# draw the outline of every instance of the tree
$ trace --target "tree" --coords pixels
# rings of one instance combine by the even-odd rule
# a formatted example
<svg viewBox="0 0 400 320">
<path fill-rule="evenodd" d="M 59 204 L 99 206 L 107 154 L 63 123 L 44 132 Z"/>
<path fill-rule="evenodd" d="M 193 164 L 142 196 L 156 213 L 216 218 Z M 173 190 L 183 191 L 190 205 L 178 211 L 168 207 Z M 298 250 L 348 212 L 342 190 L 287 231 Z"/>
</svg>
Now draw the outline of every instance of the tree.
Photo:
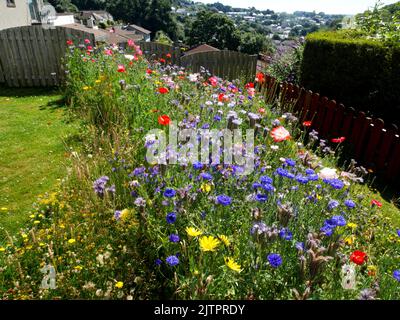
<svg viewBox="0 0 400 320">
<path fill-rule="evenodd" d="M 220 49 L 237 50 L 240 43 L 240 36 L 232 20 L 225 15 L 208 11 L 200 11 L 197 15 L 189 31 L 189 35 L 188 39 L 189 45 L 194 45 L 206 43 Z"/>
<path fill-rule="evenodd" d="M 243 33 L 241 39 L 239 50 L 240 51 L 247 54 L 257 54 L 263 52 L 268 49 L 266 38 L 266 37 L 260 34 L 248 33 Z"/>
<path fill-rule="evenodd" d="M 171 2 L 168 0 L 115 0 L 107 2 L 107 9 L 117 20 L 121 20 L 127 23 L 132 23 L 143 27 L 153 32 L 153 36 L 158 31 L 165 31 L 171 39 L 175 40 L 179 37 L 177 22 L 171 13 Z"/>
<path fill-rule="evenodd" d="M 78 10 L 78 8 L 69 0 L 49 0 L 48 3 L 49 3 L 55 8 L 57 12 L 77 12 Z"/>
</svg>

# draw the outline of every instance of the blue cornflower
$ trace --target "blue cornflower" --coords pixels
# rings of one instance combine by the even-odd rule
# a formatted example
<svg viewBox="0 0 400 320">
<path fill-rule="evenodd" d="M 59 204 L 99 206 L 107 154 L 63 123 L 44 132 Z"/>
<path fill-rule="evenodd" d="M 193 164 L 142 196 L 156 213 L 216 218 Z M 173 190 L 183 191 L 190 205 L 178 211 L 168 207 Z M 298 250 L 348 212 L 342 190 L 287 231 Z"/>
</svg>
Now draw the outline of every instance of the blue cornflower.
<svg viewBox="0 0 400 320">
<path fill-rule="evenodd" d="M 166 219 L 167 223 L 169 224 L 173 224 L 176 220 L 176 214 L 173 212 L 171 212 L 167 214 Z"/>
<path fill-rule="evenodd" d="M 331 236 L 333 234 L 334 230 L 334 226 L 331 225 L 326 223 L 320 230 L 323 234 L 327 236 Z"/>
<path fill-rule="evenodd" d="M 168 188 L 167 188 L 164 193 L 164 196 L 168 198 L 171 198 L 175 196 L 176 195 L 176 191 L 174 189 Z"/>
<path fill-rule="evenodd" d="M 265 191 L 269 192 L 273 192 L 274 191 L 274 187 L 270 184 L 264 184 L 261 186 Z"/>
<path fill-rule="evenodd" d="M 203 168 L 203 164 L 199 162 L 195 162 L 194 164 L 193 162 L 193 167 L 195 170 L 199 170 Z"/>
<path fill-rule="evenodd" d="M 257 194 L 255 197 L 256 200 L 260 202 L 264 202 L 267 201 L 268 197 L 267 195 L 263 194 Z"/>
<path fill-rule="evenodd" d="M 109 181 L 109 177 L 105 176 L 102 176 L 93 183 L 93 188 L 96 194 L 101 197 L 104 195 L 105 191 L 105 187 L 108 181 Z"/>
<path fill-rule="evenodd" d="M 179 235 L 175 234 L 171 234 L 169 237 L 169 241 L 175 243 L 179 242 L 180 240 L 180 239 Z"/>
<path fill-rule="evenodd" d="M 144 167 L 137 167 L 139 168 L 135 168 L 131 175 L 136 176 L 142 175 L 145 172 L 146 168 Z"/>
<path fill-rule="evenodd" d="M 309 168 L 305 170 L 305 172 L 308 176 L 309 175 L 315 174 L 315 171 L 312 169 Z"/>
<path fill-rule="evenodd" d="M 273 179 L 271 177 L 264 175 L 265 176 L 261 176 L 260 179 L 261 183 L 264 184 L 271 184 L 273 183 Z"/>
<path fill-rule="evenodd" d="M 279 233 L 279 235 L 282 239 L 290 241 L 293 237 L 292 232 L 287 229 L 288 228 L 283 228 Z"/>
<path fill-rule="evenodd" d="M 288 173 L 288 171 L 280 167 L 276 169 L 275 173 L 283 177 L 287 177 Z"/>
<path fill-rule="evenodd" d="M 346 206 L 347 207 L 351 209 L 355 208 L 356 204 L 352 200 L 348 199 L 347 201 L 346 199 L 344 203 Z"/>
<path fill-rule="evenodd" d="M 400 237 L 400 229 L 397 229 L 396 231 L 398 236 Z"/>
<path fill-rule="evenodd" d="M 335 226 L 345 226 L 347 223 L 344 217 L 340 215 L 335 215 L 337 216 L 334 216 L 330 219 Z"/>
<path fill-rule="evenodd" d="M 174 255 L 172 256 L 170 256 L 166 258 L 166 262 L 171 266 L 175 266 L 179 264 L 179 259 Z"/>
<path fill-rule="evenodd" d="M 214 117 L 214 121 L 219 121 L 217 122 L 221 121 L 221 116 L 219 115 L 215 115 Z"/>
<path fill-rule="evenodd" d="M 162 260 L 158 259 L 155 260 L 155 265 L 159 266 L 160 265 L 162 264 Z"/>
<path fill-rule="evenodd" d="M 120 210 L 116 210 L 114 214 L 114 218 L 117 220 L 119 220 L 121 215 L 121 211 Z"/>
<path fill-rule="evenodd" d="M 272 253 L 267 256 L 267 257 L 269 264 L 274 268 L 278 268 L 282 263 L 282 259 L 280 255 L 278 254 Z"/>
<path fill-rule="evenodd" d="M 394 270 L 393 274 L 393 278 L 396 279 L 399 283 L 400 281 L 400 270 Z"/>
<path fill-rule="evenodd" d="M 217 202 L 222 205 L 225 206 L 226 206 L 230 205 L 232 201 L 231 197 L 230 197 L 226 195 L 220 195 L 218 196 L 217 197 Z"/>
<path fill-rule="evenodd" d="M 286 177 L 290 179 L 294 179 L 295 177 L 296 176 L 292 173 L 288 172 L 286 176 Z"/>
<path fill-rule="evenodd" d="M 263 186 L 261 185 L 263 184 L 256 182 L 254 183 L 253 183 L 252 187 L 254 188 L 252 189 L 257 189 Z"/>
<path fill-rule="evenodd" d="M 342 181 L 338 179 L 324 179 L 323 181 L 331 186 L 335 189 L 341 189 L 345 186 L 344 185 L 343 181 Z"/>
<path fill-rule="evenodd" d="M 300 175 L 297 175 L 296 177 L 296 181 L 297 181 L 302 184 L 307 184 L 309 180 L 308 177 Z"/>
<path fill-rule="evenodd" d="M 319 178 L 317 174 L 312 174 L 308 175 L 309 182 L 310 181 L 317 181 Z"/>
<path fill-rule="evenodd" d="M 339 202 L 335 200 L 330 200 L 328 204 L 328 210 L 332 210 L 337 207 L 339 206 Z"/>
<path fill-rule="evenodd" d="M 201 128 L 204 129 L 209 129 L 210 127 L 211 126 L 207 123 L 203 124 Z"/>
<path fill-rule="evenodd" d="M 285 159 L 286 164 L 289 166 L 294 167 L 296 165 L 296 161 L 288 158 L 289 159 Z"/>
<path fill-rule="evenodd" d="M 200 174 L 200 177 L 205 180 L 209 180 L 208 181 L 213 179 L 212 175 L 211 174 L 207 172 L 204 172 Z"/>
</svg>

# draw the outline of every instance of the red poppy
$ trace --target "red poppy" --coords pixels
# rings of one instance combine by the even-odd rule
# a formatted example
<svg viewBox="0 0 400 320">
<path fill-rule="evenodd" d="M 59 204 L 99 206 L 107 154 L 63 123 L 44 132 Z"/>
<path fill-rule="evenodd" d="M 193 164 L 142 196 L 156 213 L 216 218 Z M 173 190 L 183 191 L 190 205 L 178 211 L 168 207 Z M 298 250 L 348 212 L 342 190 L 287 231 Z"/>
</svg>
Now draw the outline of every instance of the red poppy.
<svg viewBox="0 0 400 320">
<path fill-rule="evenodd" d="M 163 115 L 158 117 L 158 123 L 161 125 L 165 126 L 169 125 L 171 121 L 170 117 L 166 115 Z"/>
<path fill-rule="evenodd" d="M 93 47 L 91 46 L 87 46 L 87 50 L 90 51 L 94 50 L 93 49 Z"/>
<path fill-rule="evenodd" d="M 160 63 L 165 63 L 167 61 L 165 59 L 161 58 L 160 57 L 160 61 L 159 59 Z"/>
<path fill-rule="evenodd" d="M 126 70 L 124 66 L 125 65 L 118 65 L 118 67 L 117 71 L 121 73 L 126 72 Z"/>
<path fill-rule="evenodd" d="M 150 69 L 147 69 L 146 72 L 147 74 L 151 74 L 154 72 Z"/>
<path fill-rule="evenodd" d="M 254 88 L 254 83 L 250 82 L 251 83 L 247 83 L 245 86 L 246 89 L 250 88 Z"/>
<path fill-rule="evenodd" d="M 275 142 L 281 142 L 285 140 L 289 140 L 291 138 L 290 133 L 282 126 L 280 126 L 273 129 L 272 129 L 270 134 L 274 141 Z"/>
<path fill-rule="evenodd" d="M 304 121 L 303 124 L 304 127 L 310 127 L 312 125 L 312 121 Z"/>
<path fill-rule="evenodd" d="M 265 109 L 264 108 L 260 108 L 259 107 L 258 112 L 262 114 L 265 113 Z"/>
<path fill-rule="evenodd" d="M 256 77 L 256 81 L 260 83 L 263 83 L 265 81 L 265 77 L 263 73 L 259 72 L 260 73 L 257 73 Z"/>
<path fill-rule="evenodd" d="M 371 205 L 373 206 L 382 207 L 382 203 L 377 200 L 373 199 L 372 201 L 371 199 Z"/>
<path fill-rule="evenodd" d="M 338 138 L 334 138 L 330 140 L 334 143 L 341 143 L 345 141 L 347 139 L 344 137 L 340 137 Z"/>
<path fill-rule="evenodd" d="M 229 101 L 229 98 L 224 95 L 226 94 L 222 93 L 220 95 L 219 93 L 218 100 L 221 102 L 225 102 Z"/>
<path fill-rule="evenodd" d="M 362 265 L 367 259 L 367 254 L 361 251 L 357 250 L 351 254 L 350 259 L 352 262 L 358 265 Z"/>
<path fill-rule="evenodd" d="M 66 43 L 68 46 L 72 46 L 73 45 L 73 41 L 69 39 L 69 41 L 68 39 Z"/>
<path fill-rule="evenodd" d="M 168 88 L 162 87 L 158 89 L 159 93 L 164 94 L 168 93 L 169 92 Z"/>
<path fill-rule="evenodd" d="M 167 55 L 166 53 L 166 57 L 170 59 L 172 56 L 169 52 Z"/>
</svg>

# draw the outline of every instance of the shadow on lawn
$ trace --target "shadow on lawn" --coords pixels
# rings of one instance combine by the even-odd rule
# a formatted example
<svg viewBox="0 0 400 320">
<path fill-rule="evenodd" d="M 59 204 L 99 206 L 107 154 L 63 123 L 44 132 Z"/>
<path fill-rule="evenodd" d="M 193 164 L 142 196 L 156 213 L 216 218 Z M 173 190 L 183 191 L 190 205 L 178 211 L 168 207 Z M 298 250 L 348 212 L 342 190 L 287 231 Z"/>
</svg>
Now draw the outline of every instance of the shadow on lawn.
<svg viewBox="0 0 400 320">
<path fill-rule="evenodd" d="M 27 97 L 32 96 L 53 95 L 60 94 L 60 89 L 56 87 L 50 88 L 35 87 L 25 88 L 12 88 L 0 85 L 0 97 Z"/>
</svg>

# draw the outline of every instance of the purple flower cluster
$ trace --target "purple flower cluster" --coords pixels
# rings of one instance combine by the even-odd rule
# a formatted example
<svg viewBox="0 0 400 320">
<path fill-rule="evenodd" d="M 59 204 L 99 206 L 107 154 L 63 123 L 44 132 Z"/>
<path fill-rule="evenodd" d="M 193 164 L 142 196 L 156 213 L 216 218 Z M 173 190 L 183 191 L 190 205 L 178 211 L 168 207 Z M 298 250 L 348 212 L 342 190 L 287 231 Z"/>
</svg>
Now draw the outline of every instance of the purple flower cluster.
<svg viewBox="0 0 400 320">
<path fill-rule="evenodd" d="M 109 177 L 107 176 L 102 176 L 93 183 L 93 188 L 95 192 L 98 196 L 103 197 L 106 191 L 107 191 L 106 186 L 107 182 L 109 181 Z M 115 187 L 114 188 L 115 190 Z"/>
<path fill-rule="evenodd" d="M 325 220 L 323 227 L 320 230 L 323 234 L 327 236 L 331 236 L 333 233 L 336 227 L 340 226 L 344 226 L 346 225 L 346 221 L 344 217 L 340 215 L 336 215 L 329 219 Z"/>
</svg>

